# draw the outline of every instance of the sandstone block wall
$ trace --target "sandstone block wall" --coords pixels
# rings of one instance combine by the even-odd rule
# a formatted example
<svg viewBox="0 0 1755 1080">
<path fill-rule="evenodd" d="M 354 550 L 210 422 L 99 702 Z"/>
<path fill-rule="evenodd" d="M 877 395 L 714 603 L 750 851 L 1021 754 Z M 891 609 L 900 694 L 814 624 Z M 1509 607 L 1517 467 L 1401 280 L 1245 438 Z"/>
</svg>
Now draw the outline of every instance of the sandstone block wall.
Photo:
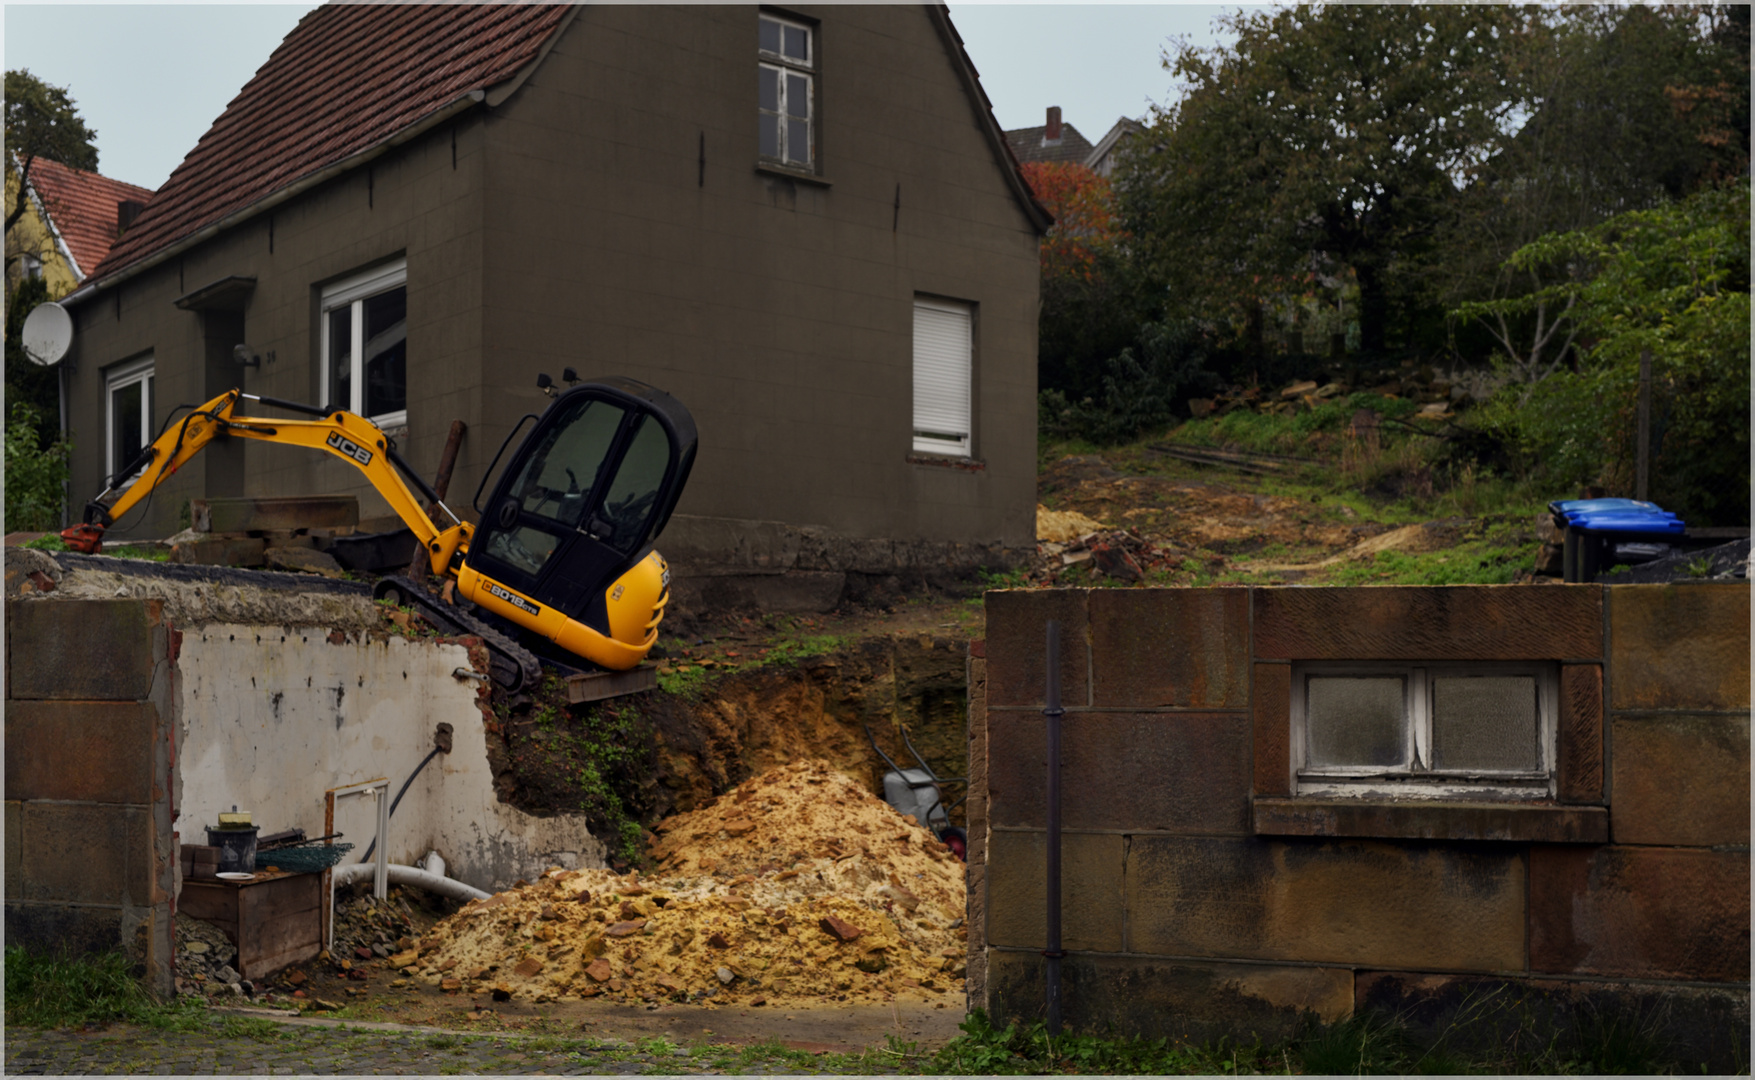
<svg viewBox="0 0 1755 1080">
<path fill-rule="evenodd" d="M 1307 1012 L 1332 1022 L 1367 1007 L 1385 1008 L 1436 1030 L 1466 1012 L 1479 1035 L 1542 1017 L 1563 1033 L 1582 1015 L 1627 1009 L 1662 1025 L 1692 1059 L 1719 1071 L 1747 1066 L 1749 1041 L 1749 588 L 1737 584 L 1638 586 L 1006 591 L 987 594 L 987 639 L 978 645 L 984 709 L 971 702 L 971 760 L 985 835 L 972 838 L 971 960 L 972 1002 L 1005 1019 L 1040 1017 L 1043 1007 L 1045 806 L 1044 624 L 1061 621 L 1064 960 L 1063 1015 L 1072 1027 L 1174 1037 L 1288 1035 Z M 1299 798 L 1290 765 L 1291 663 L 1305 660 L 1540 661 L 1557 667 L 1555 799 L 1523 804 Z"/>
<path fill-rule="evenodd" d="M 177 854 L 172 826 L 179 634 L 164 619 L 160 601 L 106 600 L 63 603 L 6 601 L 5 830 L 5 943 L 47 950 L 98 951 L 121 946 L 144 966 L 149 984 L 164 994 L 171 989 L 172 905 Z"/>
</svg>

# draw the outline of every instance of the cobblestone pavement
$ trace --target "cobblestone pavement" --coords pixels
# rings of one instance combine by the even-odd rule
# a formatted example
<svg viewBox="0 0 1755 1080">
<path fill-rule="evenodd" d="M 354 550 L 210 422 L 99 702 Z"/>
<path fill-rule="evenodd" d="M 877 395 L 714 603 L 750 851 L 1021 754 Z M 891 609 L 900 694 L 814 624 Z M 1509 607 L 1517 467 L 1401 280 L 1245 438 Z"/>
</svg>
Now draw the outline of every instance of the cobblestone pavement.
<svg viewBox="0 0 1755 1080">
<path fill-rule="evenodd" d="M 169 1031 L 118 1024 L 92 1031 L 6 1029 L 5 1073 L 11 1075 L 549 1075 L 790 1074 L 815 1071 L 895 1073 L 897 1062 L 862 1056 L 754 1053 L 732 1045 L 679 1048 L 662 1039 L 631 1043 L 614 1040 L 459 1035 L 419 1029 L 388 1030 L 253 1023 L 243 1030 L 215 1021 L 192 1031 Z"/>
</svg>

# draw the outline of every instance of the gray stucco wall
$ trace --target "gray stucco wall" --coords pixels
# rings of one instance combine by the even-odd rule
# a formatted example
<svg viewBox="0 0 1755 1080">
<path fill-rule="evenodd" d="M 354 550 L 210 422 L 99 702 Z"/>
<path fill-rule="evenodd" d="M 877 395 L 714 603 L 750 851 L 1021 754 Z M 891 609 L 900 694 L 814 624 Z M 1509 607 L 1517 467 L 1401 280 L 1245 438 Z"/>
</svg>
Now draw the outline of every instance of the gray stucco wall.
<svg viewBox="0 0 1755 1080">
<path fill-rule="evenodd" d="M 821 183 L 780 177 L 756 167 L 755 7 L 584 6 L 531 77 L 511 98 L 458 119 L 79 306 L 70 417 L 75 434 L 74 513 L 102 487 L 104 368 L 152 351 L 157 361 L 156 424 L 173 405 L 199 403 L 240 380 L 247 391 L 311 402 L 320 397 L 317 301 L 320 285 L 402 254 L 408 258 L 409 432 L 400 442 L 409 461 L 430 475 L 452 419 L 469 424 L 449 500 L 461 510 L 510 426 L 547 403 L 533 385 L 537 373 L 626 374 L 670 390 L 696 413 L 703 447 L 679 516 L 712 524 L 700 536 L 739 535 L 754 521 L 818 527 L 843 536 L 1022 547 L 1033 539 L 1037 235 L 1012 192 L 935 19 L 925 8 L 829 6 L 794 10 L 818 23 Z M 910 454 L 913 297 L 922 293 L 975 304 L 975 469 L 923 462 Z M 254 444 L 213 447 L 113 535 L 168 536 L 184 499 L 204 494 L 357 493 L 365 518 L 388 511 L 354 471 L 309 451 Z M 267 360 L 259 369 L 237 369 L 206 339 L 203 315 L 176 309 L 175 298 L 230 274 L 258 279 L 243 309 L 242 337 Z"/>
</svg>

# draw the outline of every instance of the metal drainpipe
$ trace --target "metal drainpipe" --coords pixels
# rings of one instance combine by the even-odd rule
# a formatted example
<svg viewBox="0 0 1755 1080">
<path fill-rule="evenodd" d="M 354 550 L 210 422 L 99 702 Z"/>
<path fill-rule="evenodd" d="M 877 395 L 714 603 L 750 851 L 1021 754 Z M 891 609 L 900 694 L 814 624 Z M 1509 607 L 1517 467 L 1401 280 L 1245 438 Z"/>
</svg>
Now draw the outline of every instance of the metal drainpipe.
<svg viewBox="0 0 1755 1080">
<path fill-rule="evenodd" d="M 1061 1033 L 1061 960 L 1064 955 L 1061 947 L 1060 800 L 1060 721 L 1065 712 L 1061 706 L 1059 662 L 1059 622 L 1049 619 L 1046 630 L 1046 708 L 1042 711 L 1046 721 L 1047 764 L 1046 917 L 1046 1012 L 1047 1034 L 1057 1038 Z"/>
</svg>

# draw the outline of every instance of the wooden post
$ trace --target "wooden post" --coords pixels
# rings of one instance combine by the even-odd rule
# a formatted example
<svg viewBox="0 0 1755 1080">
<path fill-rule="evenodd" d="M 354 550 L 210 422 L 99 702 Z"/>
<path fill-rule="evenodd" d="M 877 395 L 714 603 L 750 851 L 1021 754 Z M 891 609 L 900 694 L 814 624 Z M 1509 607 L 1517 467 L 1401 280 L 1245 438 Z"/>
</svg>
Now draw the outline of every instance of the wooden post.
<svg viewBox="0 0 1755 1080">
<path fill-rule="evenodd" d="M 438 471 L 435 478 L 434 491 L 439 501 L 445 498 L 462 437 L 468 428 L 462 420 L 453 420 L 441 457 Z M 430 556 L 424 545 L 417 541 L 407 575 L 417 582 L 424 581 L 430 572 Z M 440 511 L 438 501 L 434 501 L 426 507 L 427 514 L 439 526 L 438 518 Z"/>
<path fill-rule="evenodd" d="M 1640 357 L 1637 414 L 1636 477 L 1635 498 L 1640 501 L 1648 500 L 1649 482 L 1651 379 L 1651 352 L 1643 349 Z"/>
</svg>

